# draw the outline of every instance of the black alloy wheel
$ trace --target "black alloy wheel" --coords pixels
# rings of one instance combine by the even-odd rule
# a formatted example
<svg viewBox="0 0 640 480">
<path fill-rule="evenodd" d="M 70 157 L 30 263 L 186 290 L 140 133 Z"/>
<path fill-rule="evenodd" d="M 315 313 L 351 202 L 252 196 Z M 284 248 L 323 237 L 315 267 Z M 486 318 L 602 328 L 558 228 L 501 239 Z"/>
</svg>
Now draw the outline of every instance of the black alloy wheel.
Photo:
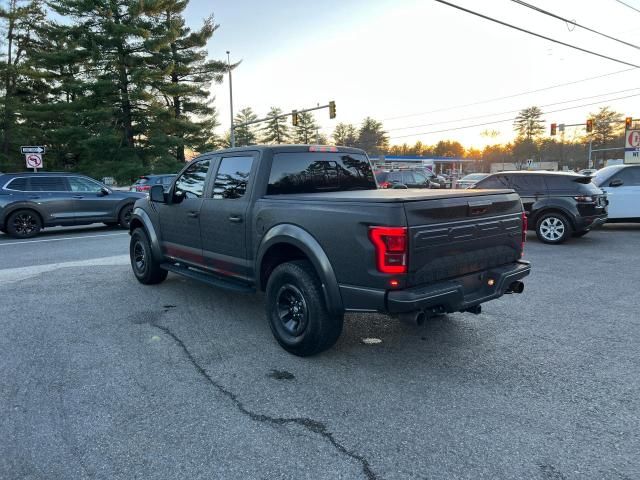
<svg viewBox="0 0 640 480">
<path fill-rule="evenodd" d="M 308 309 L 307 304 L 301 291 L 294 285 L 288 283 L 281 286 L 277 294 L 277 300 L 278 316 L 283 327 L 287 333 L 294 337 L 298 336 L 305 331 L 308 321 Z"/>
<path fill-rule="evenodd" d="M 30 210 L 20 210 L 10 215 L 7 224 L 7 233 L 16 238 L 30 238 L 39 234 L 42 228 L 42 223 L 38 214 Z"/>
</svg>

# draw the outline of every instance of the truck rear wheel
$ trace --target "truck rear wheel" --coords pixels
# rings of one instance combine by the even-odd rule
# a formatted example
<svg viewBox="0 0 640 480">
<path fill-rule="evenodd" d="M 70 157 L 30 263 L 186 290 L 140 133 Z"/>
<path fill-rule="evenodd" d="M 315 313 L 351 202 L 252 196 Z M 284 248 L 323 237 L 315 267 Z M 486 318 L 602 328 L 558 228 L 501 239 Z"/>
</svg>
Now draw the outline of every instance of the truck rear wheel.
<svg viewBox="0 0 640 480">
<path fill-rule="evenodd" d="M 341 334 L 343 325 L 343 316 L 330 314 L 325 303 L 320 282 L 311 264 L 307 261 L 294 261 L 284 263 L 275 268 L 268 280 L 266 290 L 266 312 L 273 335 L 281 346 L 290 353 L 299 356 L 310 356 L 321 352 L 333 346 Z"/>
</svg>

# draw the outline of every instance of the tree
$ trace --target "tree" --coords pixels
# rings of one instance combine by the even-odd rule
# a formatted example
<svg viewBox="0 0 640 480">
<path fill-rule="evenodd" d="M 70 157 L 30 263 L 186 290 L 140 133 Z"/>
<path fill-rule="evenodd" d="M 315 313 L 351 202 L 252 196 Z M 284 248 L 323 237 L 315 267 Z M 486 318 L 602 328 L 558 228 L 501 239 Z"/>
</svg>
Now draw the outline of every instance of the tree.
<svg viewBox="0 0 640 480">
<path fill-rule="evenodd" d="M 301 144 L 316 143 L 317 132 L 319 128 L 312 113 L 309 112 L 298 113 L 298 124 L 295 128 L 294 135 L 294 142 Z"/>
<path fill-rule="evenodd" d="M 267 116 L 269 119 L 262 130 L 263 137 L 261 141 L 266 144 L 280 144 L 287 143 L 290 138 L 289 129 L 287 123 L 287 117 L 278 117 L 283 114 L 281 109 L 276 107 L 271 107 L 268 115 Z"/>
<path fill-rule="evenodd" d="M 545 131 L 544 120 L 541 119 L 542 115 L 540 108 L 536 106 L 532 106 L 524 109 L 519 112 L 514 122 L 514 129 L 519 138 L 534 141 Z"/>
<path fill-rule="evenodd" d="M 211 82 L 220 83 L 224 74 L 228 69 L 226 62 L 215 60 L 207 60 L 207 52 L 204 48 L 218 27 L 211 16 L 205 19 L 203 26 L 198 31 L 191 31 L 185 24 L 183 13 L 188 3 L 182 0 L 164 0 L 162 12 L 155 16 L 152 32 L 154 38 L 146 43 L 150 56 L 145 62 L 155 74 L 151 82 L 155 99 L 152 118 L 156 121 L 150 124 L 150 134 L 155 139 L 151 143 L 157 151 L 156 155 L 161 157 L 168 154 L 179 163 L 185 162 L 185 147 L 198 151 L 204 151 L 212 148 L 213 129 L 217 126 L 216 113 L 209 100 Z"/>
<path fill-rule="evenodd" d="M 371 155 L 384 153 L 388 148 L 389 141 L 386 133 L 383 129 L 382 123 L 377 121 L 370 117 L 365 117 L 358 133 L 358 139 L 357 146 L 361 148 Z"/>
<path fill-rule="evenodd" d="M 598 146 L 604 146 L 620 137 L 624 130 L 624 119 L 622 114 L 612 110 L 607 106 L 600 108 L 598 112 L 589 114 L 593 121 L 593 130 L 590 136 L 594 144 Z"/>
<path fill-rule="evenodd" d="M 22 112 L 25 106 L 43 100 L 38 95 L 38 89 L 44 85 L 39 81 L 30 81 L 28 74 L 28 52 L 33 49 L 39 40 L 36 31 L 37 25 L 45 21 L 45 15 L 42 0 L 9 0 L 6 7 L 0 7 L 0 25 L 4 33 L 4 47 L 0 56 L 0 91 L 1 95 L 0 112 L 0 129 L 2 133 L 0 148 L 0 166 L 7 161 L 12 167 L 15 163 L 9 161 L 10 156 L 17 151 L 17 147 L 21 142 L 26 140 Z"/>
<path fill-rule="evenodd" d="M 239 111 L 234 120 L 234 125 L 238 125 L 234 128 L 235 146 L 242 146 L 253 145 L 257 143 L 257 138 L 254 125 L 245 125 L 243 124 L 257 120 L 257 116 L 249 106 Z"/>
<path fill-rule="evenodd" d="M 357 142 L 357 137 L 358 133 L 354 125 L 350 124 L 346 124 L 341 122 L 337 124 L 332 135 L 335 145 L 345 146 L 352 147 L 356 146 Z"/>
<path fill-rule="evenodd" d="M 463 157 L 465 153 L 465 150 L 461 143 L 457 141 L 446 140 L 438 142 L 435 147 L 434 152 L 435 156 L 450 157 Z"/>
</svg>

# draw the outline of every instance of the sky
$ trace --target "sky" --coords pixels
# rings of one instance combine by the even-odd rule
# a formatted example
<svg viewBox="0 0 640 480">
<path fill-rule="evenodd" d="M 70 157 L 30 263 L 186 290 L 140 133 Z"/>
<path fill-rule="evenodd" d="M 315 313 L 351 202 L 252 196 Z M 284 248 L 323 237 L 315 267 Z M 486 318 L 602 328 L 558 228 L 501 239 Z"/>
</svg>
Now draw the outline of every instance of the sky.
<svg viewBox="0 0 640 480">
<path fill-rule="evenodd" d="M 459 140 L 466 146 L 480 148 L 488 144 L 509 142 L 514 137 L 512 120 L 518 110 L 534 105 L 542 106 L 548 130 L 549 123 L 585 123 L 590 114 L 605 104 L 633 118 L 640 118 L 640 70 L 522 33 L 430 0 L 297 0 L 241 0 L 229 1 L 191 0 L 186 12 L 188 24 L 196 29 L 210 13 L 220 26 L 208 44 L 210 58 L 223 59 L 229 49 L 232 62 L 242 62 L 233 72 L 234 111 L 250 106 L 262 118 L 273 105 L 288 111 L 336 101 L 337 118 L 330 121 L 327 109 L 315 113 L 324 134 L 330 134 L 338 121 L 358 125 L 366 115 L 382 121 L 392 144 L 423 142 L 431 145 L 443 139 Z M 627 46 L 531 10 L 510 0 L 449 0 L 453 3 L 534 32 L 640 66 L 640 48 Z M 616 0 L 531 0 L 527 2 L 619 39 L 640 45 L 640 13 Z M 211 87 L 221 124 L 220 133 L 230 128 L 228 79 Z M 584 82 L 494 101 L 498 98 L 624 70 L 628 71 Z M 583 127 L 566 128 L 567 140 L 584 134 Z M 640 0 L 624 0 L 628 4 L 640 10 Z M 482 123 L 490 125 L 461 128 Z"/>
</svg>

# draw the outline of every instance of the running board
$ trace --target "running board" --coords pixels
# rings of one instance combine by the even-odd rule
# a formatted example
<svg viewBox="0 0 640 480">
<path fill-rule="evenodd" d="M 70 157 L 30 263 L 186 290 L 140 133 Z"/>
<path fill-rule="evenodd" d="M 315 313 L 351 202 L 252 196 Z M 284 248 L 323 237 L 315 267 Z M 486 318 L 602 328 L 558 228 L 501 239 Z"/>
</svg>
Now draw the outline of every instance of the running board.
<svg viewBox="0 0 640 480">
<path fill-rule="evenodd" d="M 237 281 L 227 279 L 188 267 L 169 263 L 163 263 L 159 266 L 165 270 L 205 283 L 212 286 L 243 293 L 254 293 L 255 289 L 248 285 Z"/>
</svg>

